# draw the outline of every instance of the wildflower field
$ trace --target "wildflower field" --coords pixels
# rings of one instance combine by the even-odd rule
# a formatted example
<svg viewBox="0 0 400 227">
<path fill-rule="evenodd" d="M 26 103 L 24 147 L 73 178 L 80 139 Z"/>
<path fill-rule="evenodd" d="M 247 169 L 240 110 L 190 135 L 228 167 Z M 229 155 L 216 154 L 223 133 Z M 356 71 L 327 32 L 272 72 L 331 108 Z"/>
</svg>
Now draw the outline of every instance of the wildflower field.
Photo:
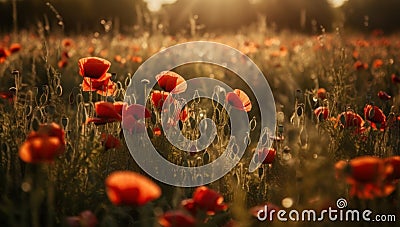
<svg viewBox="0 0 400 227">
<path fill-rule="evenodd" d="M 279 210 L 295 210 L 313 209 L 317 212 L 325 209 L 338 207 L 337 201 L 341 198 L 347 200 L 346 209 L 372 210 L 374 214 L 390 214 L 400 219 L 400 193 L 399 189 L 400 169 L 400 40 L 397 35 L 369 34 L 357 34 L 340 30 L 330 33 L 322 31 L 315 35 L 305 35 L 287 31 L 277 32 L 250 27 L 245 31 L 228 34 L 214 34 L 210 33 L 172 36 L 156 32 L 140 32 L 129 35 L 109 32 L 69 36 L 40 27 L 38 31 L 26 31 L 0 35 L 0 222 L 2 226 L 296 226 L 329 226 L 394 226 L 397 220 L 381 222 L 354 221 L 350 222 L 325 220 L 315 221 L 280 221 L 275 218 L 262 221 L 257 219 L 258 211 L 268 206 L 267 216 L 276 216 Z M 149 101 L 144 105 L 135 104 L 135 96 L 128 102 L 123 98 L 135 72 L 149 57 L 172 45 L 198 40 L 222 43 L 237 49 L 249 57 L 265 75 L 274 95 L 276 110 L 276 132 L 265 140 L 272 140 L 271 146 L 258 148 L 259 138 L 263 139 L 263 130 L 260 126 L 260 107 L 248 86 L 231 72 L 211 65 L 184 65 L 152 76 L 158 83 L 150 89 Z M 189 167 L 204 165 L 214 160 L 227 148 L 235 159 L 235 145 L 247 147 L 238 165 L 222 178 L 207 185 L 195 187 L 176 187 L 159 182 L 146 174 L 133 159 L 126 144 L 123 130 L 133 133 L 147 134 L 157 151 L 172 163 Z M 161 105 L 169 98 L 168 94 L 183 92 L 186 80 L 198 77 L 208 77 L 223 81 L 236 90 L 217 94 L 227 105 L 214 105 L 212 101 L 197 97 L 183 108 L 173 110 L 178 116 L 170 124 L 179 127 L 186 138 L 194 140 L 199 137 L 199 121 L 205 117 L 213 119 L 219 127 L 211 146 L 199 152 L 183 152 L 169 144 L 160 123 Z M 230 124 L 228 113 L 231 109 L 246 112 L 251 130 L 248 136 L 229 144 Z M 248 167 L 254 154 L 264 158 L 263 163 L 255 172 L 249 172 Z M 148 151 L 138 140 L 135 148 L 142 152 Z"/>
</svg>

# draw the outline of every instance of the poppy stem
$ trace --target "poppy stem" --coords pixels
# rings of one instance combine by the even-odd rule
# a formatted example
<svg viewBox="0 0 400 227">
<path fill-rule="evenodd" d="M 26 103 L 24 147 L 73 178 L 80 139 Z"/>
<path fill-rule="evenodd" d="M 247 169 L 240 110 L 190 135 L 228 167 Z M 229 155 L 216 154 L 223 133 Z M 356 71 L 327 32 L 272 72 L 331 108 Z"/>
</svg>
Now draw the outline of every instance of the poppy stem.
<svg viewBox="0 0 400 227">
<path fill-rule="evenodd" d="M 47 173 L 48 173 L 47 193 L 48 198 L 47 199 L 47 226 L 51 227 L 52 226 L 53 226 L 54 209 L 54 181 L 52 174 L 52 169 L 53 165 L 48 165 Z"/>
<path fill-rule="evenodd" d="M 107 155 L 106 166 L 106 175 L 109 175 L 109 168 L 111 156 L 111 151 L 108 151 Z"/>
</svg>

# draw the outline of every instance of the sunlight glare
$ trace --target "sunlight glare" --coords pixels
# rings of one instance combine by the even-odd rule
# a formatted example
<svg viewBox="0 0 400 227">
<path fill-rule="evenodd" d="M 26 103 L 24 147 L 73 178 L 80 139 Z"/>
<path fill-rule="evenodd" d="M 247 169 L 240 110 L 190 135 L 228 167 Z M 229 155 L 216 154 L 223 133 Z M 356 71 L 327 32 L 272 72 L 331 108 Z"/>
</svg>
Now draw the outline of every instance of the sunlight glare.
<svg viewBox="0 0 400 227">
<path fill-rule="evenodd" d="M 347 0 L 327 0 L 330 5 L 335 8 L 341 7 L 346 1 L 349 1 Z"/>
<path fill-rule="evenodd" d="M 150 11 L 155 12 L 160 10 L 163 4 L 171 4 L 176 2 L 176 0 L 144 0 L 147 4 L 147 6 Z"/>
</svg>

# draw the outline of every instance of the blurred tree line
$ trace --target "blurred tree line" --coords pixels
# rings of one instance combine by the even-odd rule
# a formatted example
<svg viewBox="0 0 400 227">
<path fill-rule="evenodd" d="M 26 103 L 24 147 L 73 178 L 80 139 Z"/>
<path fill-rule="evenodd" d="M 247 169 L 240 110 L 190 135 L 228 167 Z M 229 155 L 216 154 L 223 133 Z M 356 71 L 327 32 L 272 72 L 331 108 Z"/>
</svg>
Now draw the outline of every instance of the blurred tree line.
<svg viewBox="0 0 400 227">
<path fill-rule="evenodd" d="M 114 22 L 113 26 L 118 28 L 122 31 L 129 31 L 135 26 L 144 29 L 154 29 L 159 24 L 163 24 L 162 28 L 169 33 L 184 31 L 190 31 L 194 24 L 202 26 L 204 31 L 219 31 L 236 30 L 241 27 L 248 26 L 259 19 L 259 15 L 265 15 L 267 26 L 279 29 L 289 29 L 302 32 L 315 33 L 323 26 L 327 31 L 331 30 L 339 12 L 345 17 L 344 24 L 345 28 L 351 28 L 362 31 L 369 31 L 375 29 L 381 29 L 387 32 L 396 31 L 399 27 L 397 22 L 400 18 L 398 11 L 400 7 L 400 0 L 350 0 L 339 9 L 333 9 L 325 0 L 183 0 L 179 0 L 175 3 L 165 7 L 159 12 L 151 14 L 142 0 L 16 0 L 18 19 L 18 28 L 36 28 L 39 21 L 45 24 L 47 20 L 54 28 L 58 21 L 56 13 L 45 3 L 49 1 L 63 19 L 65 32 L 75 32 L 79 33 L 86 32 L 101 31 L 105 26 L 101 24 L 102 20 Z M 12 0 L 0 0 L 0 31 L 4 32 L 11 31 L 13 27 L 13 19 Z"/>
</svg>

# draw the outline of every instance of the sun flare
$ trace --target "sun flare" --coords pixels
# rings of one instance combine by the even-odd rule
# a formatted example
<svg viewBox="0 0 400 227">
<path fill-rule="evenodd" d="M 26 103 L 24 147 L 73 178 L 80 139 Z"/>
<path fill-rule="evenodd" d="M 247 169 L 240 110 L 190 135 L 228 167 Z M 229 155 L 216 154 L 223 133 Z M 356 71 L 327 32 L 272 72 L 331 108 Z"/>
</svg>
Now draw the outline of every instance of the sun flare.
<svg viewBox="0 0 400 227">
<path fill-rule="evenodd" d="M 330 5 L 335 8 L 341 7 L 346 1 L 349 1 L 347 0 L 327 0 Z"/>
<path fill-rule="evenodd" d="M 177 1 L 175 0 L 144 0 L 147 4 L 148 9 L 153 12 L 159 11 L 161 8 L 163 4 L 171 4 Z"/>
</svg>

